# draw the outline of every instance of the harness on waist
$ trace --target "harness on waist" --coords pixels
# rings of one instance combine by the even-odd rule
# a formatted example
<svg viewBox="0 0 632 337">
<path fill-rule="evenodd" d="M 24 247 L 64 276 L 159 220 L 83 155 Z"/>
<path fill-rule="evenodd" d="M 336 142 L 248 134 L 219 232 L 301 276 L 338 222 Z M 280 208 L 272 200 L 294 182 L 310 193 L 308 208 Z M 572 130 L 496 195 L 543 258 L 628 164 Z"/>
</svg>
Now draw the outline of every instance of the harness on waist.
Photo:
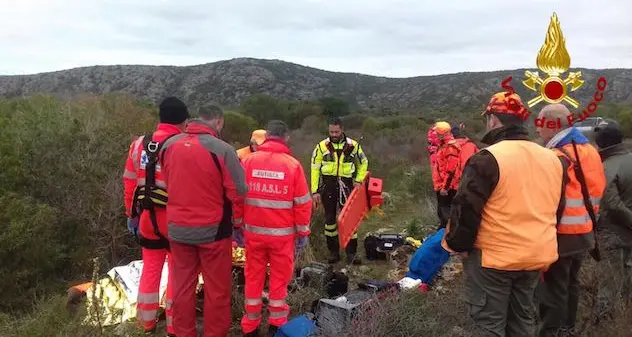
<svg viewBox="0 0 632 337">
<path fill-rule="evenodd" d="M 156 166 L 159 160 L 158 155 L 163 144 L 170 138 L 177 134 L 168 135 L 162 142 L 156 142 L 152 139 L 153 133 L 143 136 L 143 148 L 147 156 L 147 162 L 145 168 L 145 185 L 136 187 L 132 206 L 132 217 L 140 217 L 143 211 L 148 211 L 150 215 L 150 220 L 153 226 L 154 234 L 159 238 L 156 240 L 148 239 L 139 234 L 136 238 L 138 244 L 147 249 L 169 249 L 169 241 L 160 231 L 158 225 L 156 215 L 156 208 L 166 208 L 168 197 L 167 191 L 163 188 L 157 186 L 155 177 L 156 171 Z"/>
</svg>

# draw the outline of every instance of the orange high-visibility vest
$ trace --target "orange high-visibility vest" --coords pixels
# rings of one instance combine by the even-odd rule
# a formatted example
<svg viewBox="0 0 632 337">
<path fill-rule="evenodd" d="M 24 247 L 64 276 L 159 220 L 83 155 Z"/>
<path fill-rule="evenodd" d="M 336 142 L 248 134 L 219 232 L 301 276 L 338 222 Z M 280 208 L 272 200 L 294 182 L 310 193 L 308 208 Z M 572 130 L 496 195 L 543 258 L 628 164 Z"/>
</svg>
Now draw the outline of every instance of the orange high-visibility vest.
<svg viewBox="0 0 632 337">
<path fill-rule="evenodd" d="M 243 147 L 237 150 L 237 155 L 240 160 L 241 161 L 242 161 L 249 155 L 253 152 L 250 146 L 245 146 L 247 147 Z"/>
<path fill-rule="evenodd" d="M 532 142 L 524 140 L 504 140 L 486 148 L 496 159 L 499 169 L 499 180 L 482 211 L 481 222 L 475 245 L 482 253 L 482 267 L 508 271 L 529 270 L 545 270 L 558 259 L 557 235 L 556 231 L 557 211 L 561 195 L 563 171 L 561 162 L 553 152 Z"/>
<path fill-rule="evenodd" d="M 576 158 L 572 144 L 566 144 L 561 149 L 553 148 L 553 150 L 558 156 L 567 158 L 570 163 L 567 171 L 569 179 L 565 192 L 566 204 L 563 215 L 557 230 L 558 234 L 576 234 L 578 235 L 590 233 L 593 229 L 593 224 L 585 205 L 580 183 L 575 173 L 575 168 Z M 600 156 L 597 150 L 591 144 L 577 144 L 577 150 L 582 168 L 593 209 L 596 215 L 599 211 L 599 206 L 606 184 L 606 180 Z"/>
</svg>

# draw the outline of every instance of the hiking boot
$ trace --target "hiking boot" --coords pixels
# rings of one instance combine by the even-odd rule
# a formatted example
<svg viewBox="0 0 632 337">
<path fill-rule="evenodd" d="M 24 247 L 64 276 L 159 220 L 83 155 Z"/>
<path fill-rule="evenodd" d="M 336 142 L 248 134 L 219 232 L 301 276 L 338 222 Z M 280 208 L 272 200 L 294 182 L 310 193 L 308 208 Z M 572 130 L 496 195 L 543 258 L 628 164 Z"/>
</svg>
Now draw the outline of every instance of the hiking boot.
<svg viewBox="0 0 632 337">
<path fill-rule="evenodd" d="M 330 253 L 330 257 L 328 259 L 328 263 L 330 264 L 334 264 L 338 263 L 341 259 L 340 254 L 338 253 Z"/>
<path fill-rule="evenodd" d="M 260 337 L 258 329 L 255 330 L 249 333 L 245 333 L 244 332 L 243 337 Z"/>
<path fill-rule="evenodd" d="M 362 260 L 354 255 L 347 255 L 347 256 L 346 260 L 347 264 L 360 265 L 362 264 Z"/>
<path fill-rule="evenodd" d="M 278 327 L 271 325 L 270 325 L 268 329 L 268 333 L 267 336 L 270 337 L 274 337 L 276 334 L 278 330 Z"/>
</svg>

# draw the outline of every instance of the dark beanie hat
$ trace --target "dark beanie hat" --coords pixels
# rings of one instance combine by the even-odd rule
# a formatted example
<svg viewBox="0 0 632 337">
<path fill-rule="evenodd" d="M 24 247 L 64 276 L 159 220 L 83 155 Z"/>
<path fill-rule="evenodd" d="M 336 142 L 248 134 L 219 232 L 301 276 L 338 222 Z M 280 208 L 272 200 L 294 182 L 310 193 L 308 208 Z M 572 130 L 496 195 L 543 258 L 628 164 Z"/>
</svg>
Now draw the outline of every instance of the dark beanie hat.
<svg viewBox="0 0 632 337">
<path fill-rule="evenodd" d="M 613 120 L 605 120 L 598 125 L 595 129 L 596 134 L 595 141 L 599 148 L 604 148 L 612 146 L 623 142 L 623 135 L 618 123 Z"/>
<path fill-rule="evenodd" d="M 451 129 L 451 133 L 452 133 L 454 137 L 459 137 L 461 133 L 460 131 L 461 131 L 459 126 L 458 124 L 454 124 Z"/>
<path fill-rule="evenodd" d="M 159 109 L 159 117 L 161 123 L 172 124 L 180 124 L 184 122 L 189 118 L 189 114 L 188 109 L 185 103 L 179 99 L 173 96 L 165 98 L 160 104 Z"/>
</svg>

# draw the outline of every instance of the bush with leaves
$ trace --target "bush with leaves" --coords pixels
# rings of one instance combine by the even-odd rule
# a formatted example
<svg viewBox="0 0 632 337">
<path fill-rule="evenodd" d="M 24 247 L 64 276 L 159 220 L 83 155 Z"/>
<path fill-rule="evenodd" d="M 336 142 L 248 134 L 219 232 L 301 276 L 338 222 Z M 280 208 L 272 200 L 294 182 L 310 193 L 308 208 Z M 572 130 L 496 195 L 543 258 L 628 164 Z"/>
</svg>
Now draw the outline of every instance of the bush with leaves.
<svg viewBox="0 0 632 337">
<path fill-rule="evenodd" d="M 232 143 L 237 146 L 246 146 L 249 142 L 252 131 L 260 127 L 258 123 L 251 117 L 234 111 L 225 111 L 224 116 L 225 120 L 222 132 L 222 138 L 227 142 Z"/>
</svg>

